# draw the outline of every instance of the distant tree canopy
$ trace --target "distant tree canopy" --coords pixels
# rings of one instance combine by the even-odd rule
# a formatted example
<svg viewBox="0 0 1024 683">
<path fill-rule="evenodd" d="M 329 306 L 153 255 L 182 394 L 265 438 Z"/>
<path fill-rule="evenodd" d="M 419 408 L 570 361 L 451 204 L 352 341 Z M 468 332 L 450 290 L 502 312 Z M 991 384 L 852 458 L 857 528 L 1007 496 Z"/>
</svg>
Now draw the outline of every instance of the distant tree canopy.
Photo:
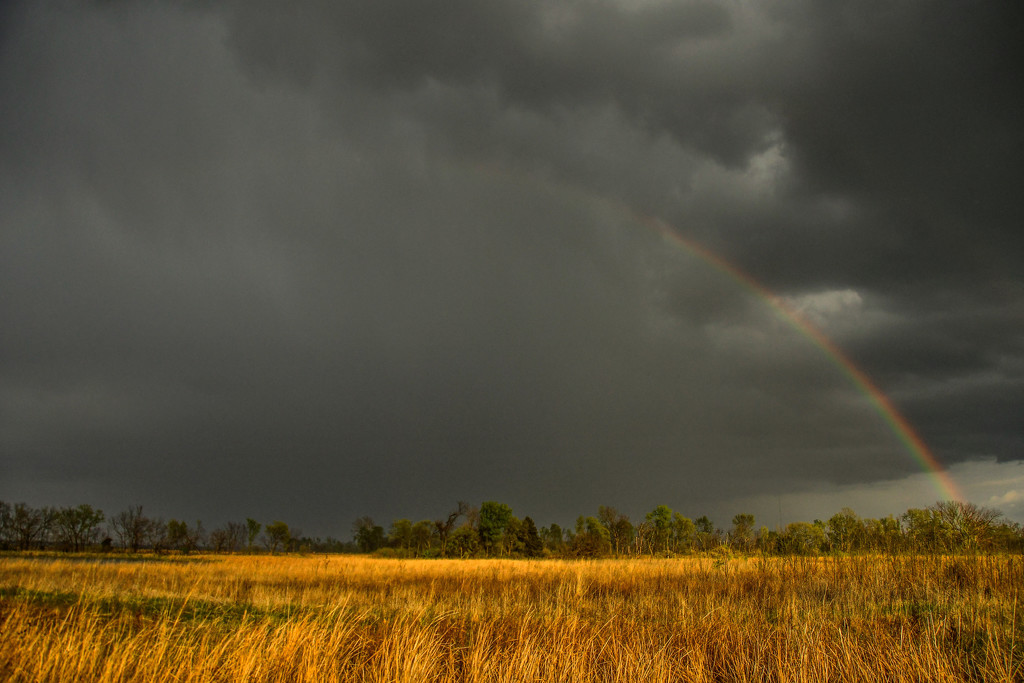
<svg viewBox="0 0 1024 683">
<path fill-rule="evenodd" d="M 366 553 L 370 553 L 384 546 L 385 540 L 384 530 L 381 526 L 375 525 L 372 518 L 367 516 L 357 519 L 353 524 L 353 535 L 360 551 Z"/>
<path fill-rule="evenodd" d="M 898 517 L 862 518 L 846 507 L 824 521 L 796 522 L 774 529 L 756 528 L 753 514 L 736 514 L 727 533 L 720 530 L 706 515 L 691 519 L 665 505 L 656 505 L 637 525 L 613 507 L 599 506 L 595 515 L 580 515 L 570 529 L 554 523 L 539 528 L 531 516 L 517 517 L 509 505 L 496 501 L 484 501 L 478 508 L 461 501 L 442 519 L 394 519 L 386 529 L 369 517 L 360 517 L 351 525 L 352 542 L 308 537 L 279 519 L 265 525 L 252 518 L 223 525 L 207 532 L 202 522 L 148 517 L 140 505 L 130 506 L 109 517 L 89 504 L 59 508 L 0 502 L 0 550 L 36 550 L 150 552 L 162 553 L 223 552 L 361 552 L 403 557 L 551 557 L 676 556 L 705 552 L 792 555 L 863 553 L 939 553 L 1024 552 L 1024 531 L 1020 524 L 1004 520 L 999 512 L 964 502 L 943 501 L 926 508 L 912 508 Z"/>
<path fill-rule="evenodd" d="M 65 548 L 74 552 L 78 552 L 97 542 L 101 530 L 100 526 L 104 520 L 104 515 L 101 510 L 93 509 L 89 504 L 82 504 L 73 508 L 63 508 L 57 512 L 55 519 L 58 542 Z"/>
<path fill-rule="evenodd" d="M 284 522 L 278 520 L 266 525 L 264 529 L 264 544 L 271 553 L 275 553 L 282 549 L 287 550 L 291 537 L 289 526 Z"/>
<path fill-rule="evenodd" d="M 248 547 L 251 550 L 255 541 L 259 535 L 262 528 L 262 524 L 256 520 L 251 518 L 247 518 L 246 521 L 247 541 Z"/>
<path fill-rule="evenodd" d="M 512 518 L 512 510 L 508 505 L 493 501 L 485 501 L 480 507 L 479 513 L 478 530 L 481 546 L 487 554 L 498 554 L 503 549 L 500 544 L 506 528 Z"/>
</svg>

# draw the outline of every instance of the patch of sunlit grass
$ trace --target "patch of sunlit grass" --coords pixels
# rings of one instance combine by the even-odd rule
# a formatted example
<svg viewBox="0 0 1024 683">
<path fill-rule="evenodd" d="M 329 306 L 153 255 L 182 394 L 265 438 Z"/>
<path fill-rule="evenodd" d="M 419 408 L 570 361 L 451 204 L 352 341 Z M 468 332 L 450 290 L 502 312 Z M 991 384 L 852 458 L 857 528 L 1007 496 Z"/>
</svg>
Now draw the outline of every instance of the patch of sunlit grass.
<svg viewBox="0 0 1024 683">
<path fill-rule="evenodd" d="M 0 558 L 0 679 L 19 681 L 236 681 L 444 681 L 965 680 L 1021 680 L 1024 675 L 1024 620 L 1016 606 L 1017 592 L 1024 583 L 1024 564 L 1018 556 L 971 557 L 707 558 L 580 561 L 390 560 L 351 556 L 307 557 L 205 556 L 196 561 L 134 562 L 8 556 Z"/>
</svg>

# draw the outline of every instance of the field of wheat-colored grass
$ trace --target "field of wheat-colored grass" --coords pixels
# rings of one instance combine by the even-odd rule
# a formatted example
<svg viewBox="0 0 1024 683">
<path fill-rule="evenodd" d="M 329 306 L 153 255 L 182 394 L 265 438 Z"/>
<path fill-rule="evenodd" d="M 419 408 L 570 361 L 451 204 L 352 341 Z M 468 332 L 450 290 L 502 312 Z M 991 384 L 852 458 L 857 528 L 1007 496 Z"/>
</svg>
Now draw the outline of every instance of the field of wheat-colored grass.
<svg viewBox="0 0 1024 683">
<path fill-rule="evenodd" d="M 390 560 L 351 556 L 309 557 L 219 556 L 126 561 L 13 555 L 0 557 L 0 680 L 21 681 L 876 681 L 1024 681 L 1024 605 L 1017 606 L 1018 592 L 1024 584 L 1024 563 L 1019 556 L 775 558 L 568 561 L 478 560 Z"/>
</svg>

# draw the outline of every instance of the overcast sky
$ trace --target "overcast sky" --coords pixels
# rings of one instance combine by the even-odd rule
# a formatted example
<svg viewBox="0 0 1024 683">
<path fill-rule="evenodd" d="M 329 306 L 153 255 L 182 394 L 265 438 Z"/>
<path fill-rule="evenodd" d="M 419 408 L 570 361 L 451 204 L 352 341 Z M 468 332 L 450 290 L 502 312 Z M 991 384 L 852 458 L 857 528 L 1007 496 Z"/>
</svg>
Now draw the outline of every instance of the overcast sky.
<svg viewBox="0 0 1024 683">
<path fill-rule="evenodd" d="M 656 216 L 802 311 L 890 398 L 971 500 L 1024 522 L 1024 112 L 1021 79 L 1024 4 L 1000 2 L 418 0 L 367 2 L 68 2 L 3 3 L 0 35 L 0 499 L 37 505 L 97 504 L 109 513 L 140 503 L 152 514 L 218 523 L 247 516 L 347 538 L 353 518 L 440 517 L 458 501 L 500 500 L 545 525 L 613 505 L 638 520 L 658 503 L 726 525 L 737 512 L 754 512 L 759 525 L 830 515 L 845 505 L 872 517 L 935 503 L 941 493 L 875 406 L 823 350 L 742 284 L 651 226 Z"/>
</svg>

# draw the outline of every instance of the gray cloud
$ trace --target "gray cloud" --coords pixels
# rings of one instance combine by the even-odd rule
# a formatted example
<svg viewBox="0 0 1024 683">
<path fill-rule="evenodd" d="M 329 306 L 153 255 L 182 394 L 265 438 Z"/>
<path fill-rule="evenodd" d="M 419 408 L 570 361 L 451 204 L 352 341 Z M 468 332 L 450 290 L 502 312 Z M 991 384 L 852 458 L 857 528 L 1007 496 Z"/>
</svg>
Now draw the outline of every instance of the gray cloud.
<svg viewBox="0 0 1024 683">
<path fill-rule="evenodd" d="M 418 3 L 65 6 L 7 8 L 0 56 L 0 307 L 2 497 L 121 506 L 138 501 L 168 515 L 285 517 L 311 532 L 344 534 L 355 515 L 435 515 L 457 499 L 501 499 L 536 517 L 561 521 L 606 503 L 637 514 L 662 501 L 696 515 L 747 497 L 894 480 L 917 466 L 874 409 L 827 356 L 728 275 L 659 236 L 643 219 L 659 215 L 783 295 L 819 304 L 816 321 L 901 406 L 944 462 L 1020 458 L 1024 437 L 1014 418 L 1024 371 L 1020 234 L 1013 220 L 1022 128 L 1019 89 L 1013 86 L 1015 6 L 909 3 L 885 10 L 862 5 L 681 3 Z"/>
</svg>

